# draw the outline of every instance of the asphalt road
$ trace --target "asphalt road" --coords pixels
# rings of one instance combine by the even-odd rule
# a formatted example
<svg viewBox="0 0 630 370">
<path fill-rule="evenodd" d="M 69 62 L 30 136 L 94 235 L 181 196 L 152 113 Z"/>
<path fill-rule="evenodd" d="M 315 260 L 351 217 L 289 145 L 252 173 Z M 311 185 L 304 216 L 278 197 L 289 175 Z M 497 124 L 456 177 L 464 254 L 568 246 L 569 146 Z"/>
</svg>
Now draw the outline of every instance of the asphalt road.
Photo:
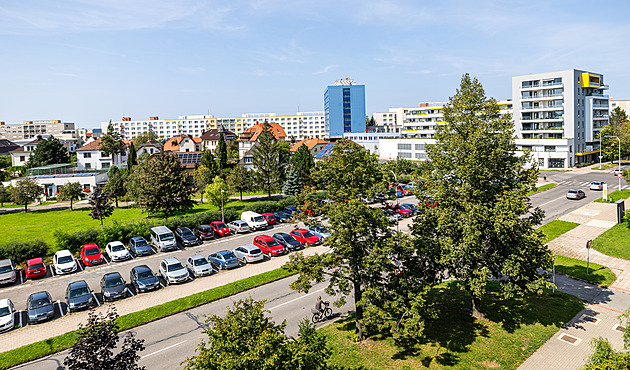
<svg viewBox="0 0 630 370">
<path fill-rule="evenodd" d="M 141 354 L 140 365 L 150 369 L 180 369 L 184 367 L 179 364 L 188 357 L 193 355 L 201 339 L 206 337 L 202 330 L 206 328 L 205 320 L 207 315 L 215 314 L 224 315 L 233 302 L 250 296 L 255 299 L 266 299 L 265 308 L 270 311 L 270 316 L 278 325 L 285 319 L 287 324 L 285 333 L 293 337 L 297 336 L 299 322 L 304 319 L 311 319 L 311 308 L 314 308 L 316 298 L 320 294 L 324 300 L 334 301 L 332 297 L 327 296 L 323 291 L 327 283 L 316 284 L 308 293 L 297 293 L 289 288 L 289 283 L 296 278 L 290 277 L 251 290 L 231 297 L 227 298 L 135 328 L 133 332 L 140 338 L 145 339 L 145 349 Z M 63 369 L 63 359 L 67 356 L 68 350 L 36 361 L 16 367 L 16 369 L 42 370 L 51 369 Z M 350 309 L 354 307 L 354 303 L 347 303 L 343 308 L 332 307 L 334 316 L 347 315 Z M 318 326 L 325 325 L 328 321 L 317 323 Z"/>
</svg>

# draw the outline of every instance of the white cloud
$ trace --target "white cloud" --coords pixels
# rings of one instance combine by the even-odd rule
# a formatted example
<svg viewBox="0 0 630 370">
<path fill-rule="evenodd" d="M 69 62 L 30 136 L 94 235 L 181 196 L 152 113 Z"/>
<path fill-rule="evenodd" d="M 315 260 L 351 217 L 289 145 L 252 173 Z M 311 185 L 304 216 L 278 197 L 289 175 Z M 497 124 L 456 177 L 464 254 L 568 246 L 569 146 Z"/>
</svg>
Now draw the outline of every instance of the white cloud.
<svg viewBox="0 0 630 370">
<path fill-rule="evenodd" d="M 322 69 L 318 71 L 314 72 L 313 71 L 313 75 L 315 75 L 324 74 L 328 72 L 332 69 L 337 67 L 340 65 L 334 64 L 332 65 L 328 65 L 326 66 Z"/>
</svg>

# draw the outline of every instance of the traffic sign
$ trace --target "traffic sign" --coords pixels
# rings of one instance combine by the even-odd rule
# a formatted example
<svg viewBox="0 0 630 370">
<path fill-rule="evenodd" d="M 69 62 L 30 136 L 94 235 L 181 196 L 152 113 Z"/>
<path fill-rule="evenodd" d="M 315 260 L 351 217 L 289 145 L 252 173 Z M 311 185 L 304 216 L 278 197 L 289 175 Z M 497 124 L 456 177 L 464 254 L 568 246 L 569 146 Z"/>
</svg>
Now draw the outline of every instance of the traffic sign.
<svg viewBox="0 0 630 370">
<path fill-rule="evenodd" d="M 620 179 L 622 176 L 622 174 L 617 174 L 617 175 Z"/>
</svg>

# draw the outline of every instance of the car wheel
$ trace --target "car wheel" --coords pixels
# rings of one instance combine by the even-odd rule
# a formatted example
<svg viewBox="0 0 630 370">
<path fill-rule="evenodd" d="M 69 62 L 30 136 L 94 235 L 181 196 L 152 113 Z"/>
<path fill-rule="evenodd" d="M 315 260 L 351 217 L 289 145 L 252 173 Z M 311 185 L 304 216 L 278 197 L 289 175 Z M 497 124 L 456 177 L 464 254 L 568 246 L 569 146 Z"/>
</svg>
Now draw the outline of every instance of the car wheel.
<svg viewBox="0 0 630 370">
<path fill-rule="evenodd" d="M 245 265 L 248 263 L 247 258 L 243 258 L 242 262 L 244 266 Z"/>
</svg>

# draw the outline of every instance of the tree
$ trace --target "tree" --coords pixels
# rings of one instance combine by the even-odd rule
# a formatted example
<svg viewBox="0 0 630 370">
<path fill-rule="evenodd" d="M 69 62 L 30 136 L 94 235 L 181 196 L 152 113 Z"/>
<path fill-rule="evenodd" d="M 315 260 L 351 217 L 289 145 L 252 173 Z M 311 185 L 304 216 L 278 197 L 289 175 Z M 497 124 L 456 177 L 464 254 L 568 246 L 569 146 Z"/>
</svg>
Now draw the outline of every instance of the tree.
<svg viewBox="0 0 630 370">
<path fill-rule="evenodd" d="M 600 132 L 601 134 L 601 149 L 603 158 L 610 160 L 612 164 L 614 160 L 618 159 L 618 154 L 619 150 L 617 138 L 612 137 L 616 135 L 610 125 L 605 125 Z"/>
<path fill-rule="evenodd" d="M 229 197 L 230 195 L 228 186 L 225 182 L 220 176 L 216 176 L 211 184 L 207 185 L 205 189 L 205 194 L 210 203 L 219 208 L 226 205 L 229 201 Z"/>
<path fill-rule="evenodd" d="M 103 219 L 109 217 L 113 212 L 114 208 L 111 203 L 109 195 L 105 192 L 98 186 L 94 186 L 88 198 L 90 212 L 89 214 L 92 219 L 96 220 L 100 220 L 102 227 L 103 223 Z"/>
<path fill-rule="evenodd" d="M 32 155 L 29 158 L 26 166 L 30 168 L 55 164 L 59 164 L 70 163 L 70 157 L 67 150 L 60 141 L 52 136 L 51 136 L 46 139 L 43 139 L 35 148 Z"/>
<path fill-rule="evenodd" d="M 228 150 L 227 148 L 228 154 L 228 158 L 231 159 L 235 159 L 238 163 L 239 153 L 239 145 L 238 136 L 235 136 L 228 144 Z"/>
<path fill-rule="evenodd" d="M 214 154 L 209 150 L 205 150 L 202 152 L 202 156 L 200 161 L 202 166 L 203 165 L 213 173 L 213 177 L 218 172 L 217 163 Z"/>
<path fill-rule="evenodd" d="M 118 199 L 125 196 L 126 192 L 126 184 L 128 177 L 128 171 L 124 169 L 120 170 L 116 165 L 111 166 L 107 173 L 108 179 L 105 189 L 109 197 L 115 199 L 115 204 L 117 208 L 119 207 L 118 203 Z"/>
<path fill-rule="evenodd" d="M 249 191 L 252 187 L 252 174 L 245 167 L 240 165 L 236 165 L 232 170 L 228 176 L 227 181 L 232 191 L 240 193 L 240 200 L 243 201 L 243 192 Z"/>
<path fill-rule="evenodd" d="M 0 180 L 0 207 L 3 207 L 4 201 L 5 203 L 5 198 L 8 192 L 6 186 L 5 188 L 1 181 Z"/>
<path fill-rule="evenodd" d="M 465 74 L 458 89 L 444 109 L 445 124 L 436 127 L 436 144 L 428 146 L 427 153 L 433 165 L 432 182 L 434 186 L 432 190 L 437 206 L 427 207 L 412 227 L 414 235 L 423 237 L 424 242 L 433 243 L 440 256 L 440 260 L 450 277 L 461 281 L 471 298 L 473 316 L 482 316 L 479 305 L 489 279 L 502 277 L 501 290 L 504 296 L 509 297 L 528 292 L 540 292 L 549 285 L 548 279 L 538 273 L 539 269 L 550 265 L 551 254 L 542 237 L 533 228 L 541 223 L 544 213 L 539 207 L 532 208 L 527 194 L 536 187 L 537 169 L 525 166 L 530 160 L 529 155 L 517 156 L 511 116 L 500 116 L 500 110 L 494 99 L 486 97 L 482 86 L 477 79 Z"/>
<path fill-rule="evenodd" d="M 197 189 L 201 195 L 201 203 L 203 203 L 203 199 L 206 187 L 212 183 L 215 174 L 205 166 L 201 164 L 194 172 L 193 176 L 195 184 Z"/>
<path fill-rule="evenodd" d="M 287 173 L 287 178 L 284 184 L 283 189 L 283 194 L 290 196 L 294 196 L 302 190 L 304 186 L 298 175 L 296 170 L 292 166 Z"/>
<path fill-rule="evenodd" d="M 139 146 L 146 143 L 151 142 L 153 142 L 158 143 L 160 140 L 157 134 L 153 131 L 146 131 L 136 136 L 134 140 L 134 144 Z"/>
<path fill-rule="evenodd" d="M 30 178 L 23 178 L 16 181 L 15 187 L 11 189 L 11 200 L 16 204 L 20 205 L 24 205 L 24 211 L 27 212 L 27 206 L 34 201 L 40 197 L 44 193 L 44 188 L 38 184 L 37 180 Z"/>
<path fill-rule="evenodd" d="M 297 339 L 290 340 L 284 332 L 287 322 L 277 325 L 264 314 L 270 312 L 264 309 L 264 301 L 257 301 L 250 298 L 235 302 L 223 318 L 214 314 L 206 320 L 210 327 L 202 332 L 207 335 L 207 340 L 202 340 L 197 349 L 197 355 L 187 359 L 185 363 L 185 369 L 191 370 L 220 369 L 256 369 L 260 370 L 317 369 L 325 368 L 328 359 L 332 353 L 323 334 L 316 331 L 314 325 L 305 320 L 299 323 L 299 335 Z"/>
<path fill-rule="evenodd" d="M 89 311 L 87 325 L 80 324 L 78 332 L 78 338 L 71 348 L 69 354 L 64 360 L 64 365 L 71 370 L 101 370 L 105 369 L 120 370 L 136 370 L 145 369 L 137 364 L 140 358 L 139 352 L 144 350 L 144 340 L 135 338 L 133 332 L 125 334 L 121 350 L 116 350 L 120 337 L 120 329 L 117 321 L 118 315 L 115 308 L 111 306 L 104 315 L 102 313 L 97 315 L 94 310 Z"/>
<path fill-rule="evenodd" d="M 129 143 L 129 152 L 127 162 L 127 169 L 129 173 L 131 173 L 133 169 L 133 167 L 137 165 L 137 155 L 135 147 L 134 142 Z"/>
<path fill-rule="evenodd" d="M 253 160 L 254 174 L 257 185 L 265 191 L 268 195 L 268 199 L 271 199 L 271 192 L 278 187 L 281 176 L 280 160 L 278 151 L 274 143 L 275 139 L 272 133 L 267 129 L 263 128 L 263 130 L 259 135 L 253 151 Z"/>
<path fill-rule="evenodd" d="M 220 131 L 219 136 L 218 143 L 216 152 L 217 158 L 217 166 L 219 171 L 220 171 L 224 170 L 227 166 L 228 154 L 226 142 L 222 131 L 221 133 Z"/>
<path fill-rule="evenodd" d="M 613 132 L 617 133 L 618 134 L 620 130 L 620 126 L 624 123 L 628 122 L 630 120 L 629 119 L 625 111 L 618 106 L 611 112 L 610 113 L 609 121 L 610 125 L 612 128 Z"/>
<path fill-rule="evenodd" d="M 71 211 L 73 208 L 73 201 L 81 199 L 83 195 L 83 190 L 81 184 L 78 182 L 69 182 L 62 186 L 59 192 L 59 199 L 64 200 L 69 200 L 71 203 Z"/>
<path fill-rule="evenodd" d="M 627 350 L 627 346 L 623 346 L 626 350 L 615 350 L 607 339 L 600 337 L 592 339 L 591 344 L 593 351 L 586 361 L 585 366 L 581 369 L 586 370 L 595 370 L 606 369 L 615 370 L 630 369 L 630 354 Z"/>
<path fill-rule="evenodd" d="M 311 172 L 315 166 L 313 157 L 308 148 L 305 144 L 302 144 L 291 159 L 291 164 L 296 171 L 300 180 L 304 184 L 311 184 Z"/>
<path fill-rule="evenodd" d="M 152 156 L 145 162 L 138 165 L 132 175 L 133 191 L 134 196 L 138 204 L 150 213 L 163 212 L 166 219 L 172 214 L 177 211 L 183 211 L 193 208 L 194 202 L 190 199 L 192 192 L 192 182 L 189 175 L 185 172 L 180 163 L 179 159 L 170 153 L 161 152 Z"/>
<path fill-rule="evenodd" d="M 107 134 L 102 137 L 100 144 L 100 149 L 104 156 L 112 155 L 112 164 L 116 164 L 116 156 L 124 152 L 124 144 L 121 137 L 119 132 L 115 130 L 110 120 L 108 127 Z"/>
</svg>

